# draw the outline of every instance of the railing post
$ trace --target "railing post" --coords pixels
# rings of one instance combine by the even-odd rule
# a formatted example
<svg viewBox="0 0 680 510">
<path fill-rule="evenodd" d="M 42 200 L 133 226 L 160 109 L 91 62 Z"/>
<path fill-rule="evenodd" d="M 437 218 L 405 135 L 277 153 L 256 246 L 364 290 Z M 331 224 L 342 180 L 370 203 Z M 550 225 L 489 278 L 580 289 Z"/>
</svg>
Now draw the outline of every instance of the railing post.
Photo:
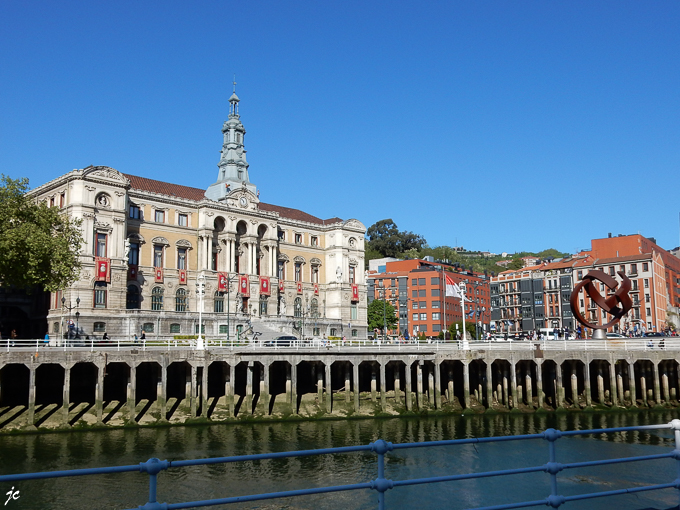
<svg viewBox="0 0 680 510">
<path fill-rule="evenodd" d="M 385 510 L 385 492 L 393 487 L 392 481 L 385 478 L 384 467 L 384 454 L 392 450 L 392 443 L 380 439 L 370 444 L 372 452 L 377 453 L 378 457 L 377 462 L 378 466 L 378 475 L 376 479 L 371 482 L 371 488 L 378 491 L 378 510 Z"/>
<path fill-rule="evenodd" d="M 548 440 L 549 450 L 549 461 L 545 466 L 545 471 L 550 474 L 550 479 L 551 493 L 546 502 L 550 507 L 557 508 L 565 502 L 564 498 L 557 494 L 557 475 L 563 468 L 561 464 L 556 462 L 556 447 L 555 443 L 562 435 L 560 431 L 550 428 L 543 433 L 544 439 Z"/>
<path fill-rule="evenodd" d="M 675 481 L 676 485 L 676 489 L 680 490 L 680 419 L 673 419 L 669 424 L 674 432 L 675 446 L 675 450 L 677 465 L 677 469 L 678 477 Z"/>
<path fill-rule="evenodd" d="M 138 507 L 141 509 L 156 509 L 161 507 L 157 502 L 157 474 L 163 470 L 167 470 L 170 466 L 170 461 L 161 461 L 157 458 L 152 458 L 144 463 L 140 463 L 139 468 L 139 472 L 145 472 L 149 474 L 149 500 L 145 505 Z"/>
</svg>

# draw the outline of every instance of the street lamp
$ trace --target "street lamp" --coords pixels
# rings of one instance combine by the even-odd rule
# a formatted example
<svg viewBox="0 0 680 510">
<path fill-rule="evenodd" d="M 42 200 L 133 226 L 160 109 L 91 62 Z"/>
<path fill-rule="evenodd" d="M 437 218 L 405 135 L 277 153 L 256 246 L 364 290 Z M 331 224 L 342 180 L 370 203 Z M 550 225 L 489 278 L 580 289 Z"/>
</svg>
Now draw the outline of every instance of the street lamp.
<svg viewBox="0 0 680 510">
<path fill-rule="evenodd" d="M 61 301 L 62 305 L 62 309 L 67 309 L 69 312 L 69 317 L 68 324 L 70 327 L 71 321 L 71 310 L 79 308 L 80 301 L 80 297 L 77 297 L 75 306 L 72 306 L 71 302 L 69 299 L 69 304 L 70 305 L 66 306 L 66 301 L 65 297 L 62 297 Z M 78 321 L 80 313 L 76 311 L 76 320 Z M 77 327 L 78 327 L 76 324 L 76 333 L 78 332 Z M 62 335 L 63 337 L 63 332 Z"/>
<path fill-rule="evenodd" d="M 203 302 L 205 291 L 205 274 L 200 274 L 197 278 L 196 288 L 197 292 L 199 313 L 198 336 L 197 345 L 197 349 L 205 349 L 205 347 L 202 332 L 202 318 Z"/>
</svg>

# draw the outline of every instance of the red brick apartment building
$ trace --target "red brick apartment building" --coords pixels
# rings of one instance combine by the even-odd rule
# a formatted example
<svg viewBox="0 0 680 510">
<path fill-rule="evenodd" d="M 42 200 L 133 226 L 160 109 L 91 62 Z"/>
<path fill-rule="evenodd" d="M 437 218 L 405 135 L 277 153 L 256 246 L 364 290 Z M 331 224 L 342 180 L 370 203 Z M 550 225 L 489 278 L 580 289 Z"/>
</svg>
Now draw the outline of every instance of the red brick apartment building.
<svg viewBox="0 0 680 510">
<path fill-rule="evenodd" d="M 452 323 L 462 320 L 461 300 L 457 298 L 445 297 L 445 274 L 458 284 L 465 282 L 467 289 L 465 304 L 466 321 L 476 320 L 483 330 L 488 331 L 490 318 L 489 278 L 485 275 L 472 272 L 452 265 L 419 259 L 385 262 L 385 267 L 381 266 L 381 272 L 369 272 L 367 280 L 369 305 L 374 299 L 387 299 L 398 312 L 398 327 L 387 334 L 411 336 L 422 333 L 428 337 L 436 337 Z"/>
<path fill-rule="evenodd" d="M 591 252 L 586 252 L 552 263 L 545 263 L 517 270 L 505 271 L 492 279 L 490 284 L 493 328 L 499 332 L 511 332 L 528 331 L 544 328 L 563 328 L 574 329 L 579 326 L 573 315 L 569 301 L 572 290 L 590 270 L 600 270 L 612 276 L 618 281 L 623 280 L 617 273 L 622 272 L 631 280 L 632 288 L 630 294 L 634 305 L 621 322 L 609 330 L 617 332 L 644 326 L 649 331 L 661 330 L 668 326 L 666 312 L 668 306 L 667 293 L 666 267 L 661 253 L 653 252 L 603 258 L 595 258 Z M 612 319 L 581 291 L 578 301 L 579 311 L 590 323 L 604 324 Z M 599 289 L 601 295 L 606 296 L 612 293 L 601 283 Z"/>
<path fill-rule="evenodd" d="M 591 249 L 589 253 L 594 259 L 599 259 L 630 256 L 635 255 L 656 253 L 660 254 L 664 267 L 664 274 L 669 306 L 676 308 L 680 306 L 680 259 L 661 247 L 657 245 L 654 238 L 647 238 L 639 234 L 612 236 L 605 238 L 591 240 Z"/>
</svg>

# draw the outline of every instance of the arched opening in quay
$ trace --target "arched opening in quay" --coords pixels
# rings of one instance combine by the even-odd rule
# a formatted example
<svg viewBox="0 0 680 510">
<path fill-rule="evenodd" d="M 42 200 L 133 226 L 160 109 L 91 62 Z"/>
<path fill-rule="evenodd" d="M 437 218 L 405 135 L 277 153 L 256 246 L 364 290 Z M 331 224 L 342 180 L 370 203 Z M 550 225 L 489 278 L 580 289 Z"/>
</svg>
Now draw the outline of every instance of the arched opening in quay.
<svg viewBox="0 0 680 510">
<path fill-rule="evenodd" d="M 659 369 L 662 398 L 667 404 L 678 405 L 678 362 L 674 359 L 664 359 L 659 364 Z"/>
<path fill-rule="evenodd" d="M 551 360 L 544 360 L 541 366 L 541 370 L 544 396 L 546 404 L 555 409 L 559 406 L 559 397 L 561 390 L 558 386 L 557 373 L 557 365 L 555 361 Z M 543 402 L 539 402 L 539 409 L 543 404 Z"/>
<path fill-rule="evenodd" d="M 538 396 L 536 390 L 536 372 L 537 368 L 536 363 L 532 360 L 520 360 L 515 364 L 517 387 L 517 406 L 524 405 L 533 409 L 538 402 Z"/>
<path fill-rule="evenodd" d="M 585 407 L 584 363 L 580 360 L 566 360 L 561 364 L 563 386 L 564 388 L 564 400 L 565 404 L 570 405 L 576 408 Z"/>
<path fill-rule="evenodd" d="M 495 359 L 492 364 L 492 386 L 493 390 L 492 395 L 492 400 L 500 407 L 510 408 L 510 387 L 511 381 L 510 370 L 511 366 L 508 360 L 502 359 Z"/>
<path fill-rule="evenodd" d="M 637 402 L 638 405 L 648 406 L 652 406 L 656 404 L 654 373 L 653 361 L 646 359 L 635 361 L 634 367 Z"/>
<path fill-rule="evenodd" d="M 0 369 L 0 407 L 28 406 L 29 402 L 29 393 L 30 371 L 27 365 L 16 363 L 6 365 Z"/>
<path fill-rule="evenodd" d="M 471 405 L 474 406 L 476 405 L 481 406 L 488 405 L 486 398 L 486 368 L 487 364 L 481 359 L 471 360 L 469 364 L 469 381 Z"/>
<path fill-rule="evenodd" d="M 464 389 L 463 362 L 456 360 L 447 360 L 440 363 L 441 392 L 443 399 L 448 406 L 455 406 L 462 409 L 464 405 Z"/>
<path fill-rule="evenodd" d="M 608 360 L 600 359 L 594 359 L 589 364 L 590 382 L 590 397 L 593 402 L 596 402 L 600 405 L 612 405 L 611 369 L 611 366 Z"/>
<path fill-rule="evenodd" d="M 274 406 L 278 404 L 290 403 L 289 398 L 291 390 L 291 364 L 286 361 L 274 361 L 269 366 L 269 396 L 270 394 L 268 414 L 274 413 Z"/>
<path fill-rule="evenodd" d="M 402 361 L 398 360 L 388 361 L 385 367 L 386 386 L 385 390 L 394 400 L 395 404 L 402 404 L 404 397 L 406 364 Z"/>
</svg>

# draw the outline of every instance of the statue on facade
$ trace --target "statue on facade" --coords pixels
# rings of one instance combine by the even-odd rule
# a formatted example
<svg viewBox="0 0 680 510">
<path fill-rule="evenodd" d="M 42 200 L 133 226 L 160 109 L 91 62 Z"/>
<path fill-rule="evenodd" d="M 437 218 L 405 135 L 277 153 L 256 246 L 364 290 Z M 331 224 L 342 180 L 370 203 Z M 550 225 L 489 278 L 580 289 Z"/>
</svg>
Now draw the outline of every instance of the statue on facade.
<svg viewBox="0 0 680 510">
<path fill-rule="evenodd" d="M 338 266 L 336 270 L 336 279 L 338 283 L 340 283 L 342 279 L 342 271 L 340 266 Z"/>
<path fill-rule="evenodd" d="M 127 261 L 131 247 L 131 243 L 130 243 L 129 239 L 125 239 L 124 246 L 124 260 Z"/>
<path fill-rule="evenodd" d="M 280 299 L 280 305 L 279 307 L 280 311 L 280 315 L 286 315 L 286 304 L 285 297 L 282 296 Z"/>
</svg>

